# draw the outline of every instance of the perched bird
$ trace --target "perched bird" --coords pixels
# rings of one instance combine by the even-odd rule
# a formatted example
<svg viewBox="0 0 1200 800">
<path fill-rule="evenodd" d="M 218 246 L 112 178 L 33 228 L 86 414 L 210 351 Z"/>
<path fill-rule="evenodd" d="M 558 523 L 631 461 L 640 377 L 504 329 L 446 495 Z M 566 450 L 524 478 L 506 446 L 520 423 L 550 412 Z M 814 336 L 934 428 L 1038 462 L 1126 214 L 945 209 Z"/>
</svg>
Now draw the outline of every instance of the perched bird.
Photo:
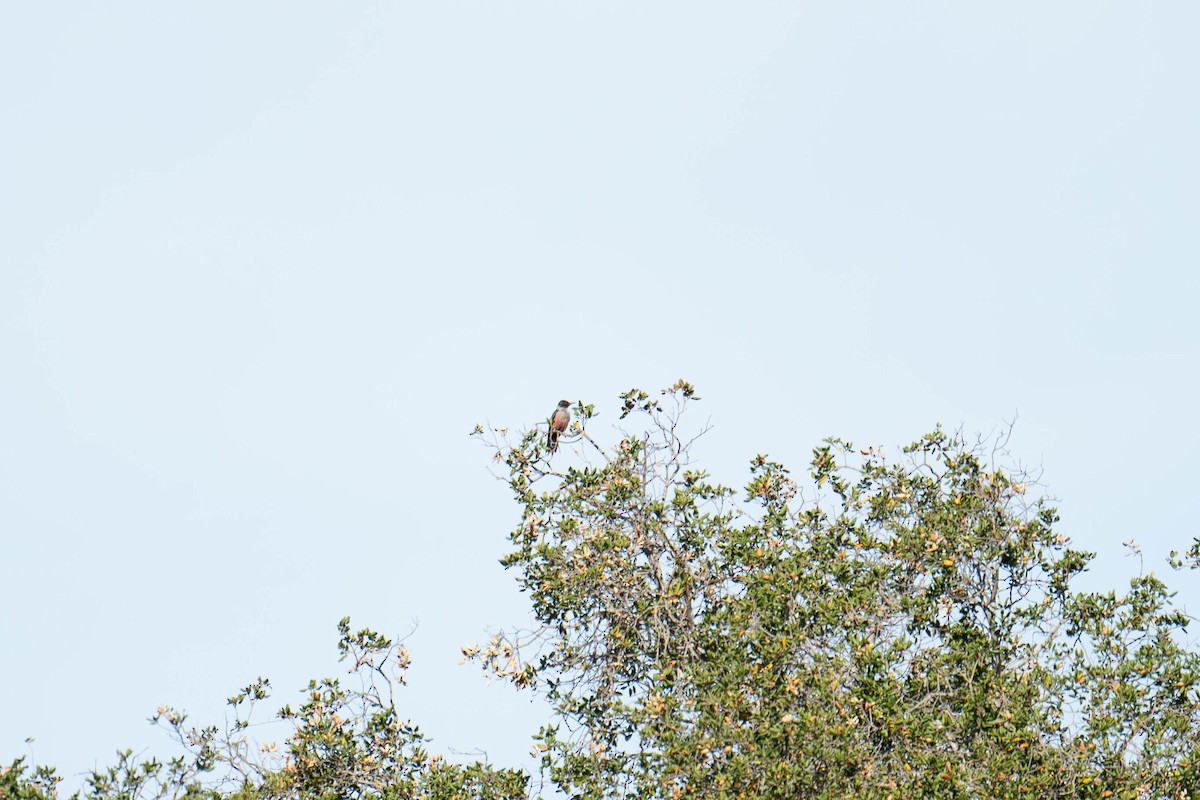
<svg viewBox="0 0 1200 800">
<path fill-rule="evenodd" d="M 552 453 L 556 451 L 560 434 L 567 429 L 571 419 L 571 413 L 569 409 L 569 401 L 565 400 L 561 400 L 551 416 L 549 429 L 547 439 L 547 446 Z"/>
</svg>

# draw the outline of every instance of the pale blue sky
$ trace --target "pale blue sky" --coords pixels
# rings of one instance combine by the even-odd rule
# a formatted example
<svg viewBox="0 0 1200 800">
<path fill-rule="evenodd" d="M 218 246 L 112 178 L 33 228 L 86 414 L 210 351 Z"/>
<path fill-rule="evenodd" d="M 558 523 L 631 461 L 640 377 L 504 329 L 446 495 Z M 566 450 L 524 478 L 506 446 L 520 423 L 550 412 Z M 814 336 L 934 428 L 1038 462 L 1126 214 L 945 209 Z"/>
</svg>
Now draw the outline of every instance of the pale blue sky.
<svg viewBox="0 0 1200 800">
<path fill-rule="evenodd" d="M 0 758 L 33 751 L 72 777 L 124 746 L 166 753 L 167 740 L 143 721 L 162 702 L 218 719 L 226 696 L 253 676 L 267 674 L 287 701 L 309 676 L 335 673 L 334 624 L 343 615 L 393 633 L 419 619 L 408 709 L 441 748 L 484 748 L 501 764 L 522 759 L 539 710 L 457 662 L 459 645 L 529 617 L 523 599 L 497 563 L 517 514 L 469 433 L 476 420 L 525 426 L 544 419 L 560 397 L 595 401 L 611 423 L 618 391 L 693 380 L 715 427 L 699 452 L 719 477 L 740 482 L 748 458 L 765 451 L 801 470 L 823 435 L 896 446 L 941 423 L 986 431 L 1020 414 L 1012 452 L 1043 469 L 1075 542 L 1104 553 L 1089 580 L 1114 585 L 1137 567 L 1119 548 L 1132 534 L 1146 546 L 1150 563 L 1200 533 L 1195 521 L 1198 263 L 1200 6 L 1193 2 L 674 2 L 441 0 L 422 3 L 7 3 L 0 12 L 0 590 Z"/>
</svg>

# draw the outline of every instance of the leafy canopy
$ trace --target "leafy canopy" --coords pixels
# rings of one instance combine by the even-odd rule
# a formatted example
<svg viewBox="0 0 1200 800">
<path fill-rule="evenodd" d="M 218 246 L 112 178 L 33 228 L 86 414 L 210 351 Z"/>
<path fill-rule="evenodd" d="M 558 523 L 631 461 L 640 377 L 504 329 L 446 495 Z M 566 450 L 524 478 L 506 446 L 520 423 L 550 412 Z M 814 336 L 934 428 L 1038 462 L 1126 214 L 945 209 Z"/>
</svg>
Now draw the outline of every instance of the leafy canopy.
<svg viewBox="0 0 1200 800">
<path fill-rule="evenodd" d="M 1093 555 L 1073 549 L 1055 526 L 1059 518 L 1023 469 L 1003 461 L 1003 441 L 970 443 L 939 428 L 904 447 L 898 458 L 832 438 L 814 450 L 806 486 L 766 455 L 753 458 L 744 493 L 718 484 L 695 462 L 683 412 L 699 397 L 682 380 L 655 397 L 635 389 L 622 395 L 623 432 L 614 447 L 603 449 L 585 429 L 595 410 L 577 406 L 578 460 L 550 459 L 533 430 L 518 441 L 491 440 L 522 514 L 506 564 L 529 595 L 539 627 L 498 635 L 486 649 L 467 649 L 491 673 L 547 696 L 558 716 L 539 733 L 543 772 L 569 796 L 828 798 L 1175 797 L 1198 791 L 1200 663 L 1181 636 L 1190 619 L 1173 606 L 1167 586 L 1152 573 L 1135 577 L 1127 591 L 1095 594 L 1072 589 Z"/>
<path fill-rule="evenodd" d="M 519 434 L 478 428 L 520 509 L 504 562 L 530 600 L 536 626 L 497 633 L 485 644 L 462 649 L 489 674 L 547 698 L 554 713 L 533 740 L 541 778 L 483 763 L 458 764 L 429 753 L 423 734 L 399 714 L 395 690 L 404 684 L 410 655 L 400 643 L 341 621 L 338 646 L 352 681 L 313 680 L 300 707 L 278 712 L 288 731 L 280 745 L 251 737 L 250 711 L 269 696 L 270 682 L 260 678 L 229 699 L 234 719 L 224 727 L 191 728 L 184 713 L 162 706 L 151 720 L 173 735 L 184 755 L 164 763 L 121 752 L 114 767 L 92 773 L 80 795 L 91 800 L 158 798 L 518 798 L 547 793 L 582 798 L 1185 798 L 1200 792 L 1200 659 L 1184 637 L 1190 618 L 1173 605 L 1170 588 L 1153 573 L 1139 574 L 1124 591 L 1085 592 L 1074 585 L 1093 555 L 1073 549 L 1032 476 L 1005 459 L 1004 440 L 968 442 L 939 428 L 909 444 L 895 456 L 832 438 L 816 448 L 804 482 L 765 455 L 753 458 L 744 491 L 720 485 L 697 463 L 686 410 L 701 398 L 682 380 L 655 396 L 635 388 L 621 395 L 620 428 L 613 444 L 601 443 L 588 429 L 598 412 L 581 402 L 554 458 L 538 428 Z M 0 772 L 0 800 L 47 800 L 58 793 L 55 772 L 17 760 Z M 1200 542 L 1169 564 L 1177 570 L 1200 565 Z"/>
</svg>

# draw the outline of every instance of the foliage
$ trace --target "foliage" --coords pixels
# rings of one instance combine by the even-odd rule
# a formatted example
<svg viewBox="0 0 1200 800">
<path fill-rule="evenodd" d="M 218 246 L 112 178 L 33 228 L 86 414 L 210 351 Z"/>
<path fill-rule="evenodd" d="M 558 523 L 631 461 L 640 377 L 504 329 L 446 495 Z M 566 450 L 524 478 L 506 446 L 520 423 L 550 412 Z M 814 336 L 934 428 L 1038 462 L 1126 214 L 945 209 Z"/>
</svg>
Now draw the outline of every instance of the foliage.
<svg viewBox="0 0 1200 800">
<path fill-rule="evenodd" d="M 529 595 L 539 627 L 496 635 L 488 645 L 464 650 L 489 672 L 545 695 L 558 715 L 538 736 L 545 776 L 571 797 L 849 798 L 1184 797 L 1200 788 L 1200 662 L 1179 636 L 1190 620 L 1171 605 L 1171 592 L 1153 573 L 1137 576 L 1125 593 L 1094 594 L 1072 589 L 1093 554 L 1073 550 L 1055 527 L 1059 517 L 1021 469 L 1000 462 L 1003 440 L 988 448 L 937 429 L 904 448 L 899 460 L 831 438 L 814 451 L 807 488 L 766 455 L 754 458 L 744 495 L 716 483 L 694 463 L 681 420 L 696 391 L 682 380 L 656 398 L 636 389 L 624 394 L 622 418 L 640 422 L 607 451 L 585 430 L 593 408 L 577 407 L 577 461 L 564 468 L 550 461 L 535 430 L 513 443 L 500 436 L 490 442 L 523 513 L 506 564 Z"/>
<path fill-rule="evenodd" d="M 0 766 L 0 800 L 48 800 L 56 796 L 56 790 L 60 779 L 52 768 L 41 766 L 30 769 L 24 763 L 24 758 L 16 758 L 8 767 Z"/>
<path fill-rule="evenodd" d="M 536 627 L 506 631 L 463 651 L 487 672 L 546 698 L 555 713 L 535 737 L 544 791 L 579 798 L 1075 798 L 1185 798 L 1200 793 L 1200 657 L 1183 638 L 1189 621 L 1160 577 L 1143 571 L 1124 591 L 1086 592 L 1076 587 L 1093 554 L 1075 550 L 1058 529 L 1058 514 L 1026 472 L 1005 460 L 1005 437 L 988 444 L 935 429 L 893 457 L 831 438 L 815 449 L 805 482 L 763 454 L 752 459 L 745 491 L 721 485 L 696 464 L 684 411 L 700 397 L 682 380 L 656 396 L 634 389 L 622 395 L 618 441 L 605 446 L 587 430 L 597 410 L 580 402 L 558 453 L 548 452 L 542 432 L 497 430 L 487 443 L 522 512 L 504 563 L 530 598 Z M 410 655 L 400 643 L 341 621 L 338 648 L 351 677 L 311 681 L 299 708 L 284 707 L 277 716 L 288 732 L 279 744 L 251 735 L 253 707 L 269 697 L 270 683 L 261 677 L 230 698 L 231 723 L 194 728 L 181 711 L 161 706 L 151 720 L 175 739 L 183 755 L 165 762 L 120 752 L 114 766 L 91 773 L 79 796 L 88 800 L 301 800 L 435 798 L 506 800 L 530 795 L 529 776 L 520 770 L 451 762 L 429 752 L 421 731 L 399 715 L 395 693 L 404 683 Z M 58 796 L 55 771 L 17 761 L 0 770 L 0 800 L 49 800 Z M 1200 566 L 1200 541 L 1169 564 L 1177 570 Z"/>
<path fill-rule="evenodd" d="M 225 728 L 190 726 L 184 713 L 163 705 L 150 720 L 168 732 L 185 754 L 164 763 L 154 758 L 139 761 L 131 751 L 120 751 L 116 765 L 88 774 L 85 788 L 75 797 L 90 800 L 218 800 L 354 800 L 359 797 L 386 800 L 512 800 L 526 796 L 527 777 L 519 770 L 495 769 L 483 763 L 455 764 L 427 751 L 423 734 L 399 715 L 394 691 L 404 684 L 411 656 L 403 646 L 369 629 L 352 631 L 348 617 L 339 623 L 339 651 L 354 685 L 332 678 L 310 681 L 301 707 L 283 706 L 277 717 L 292 727 L 283 745 L 251 737 L 253 707 L 270 696 L 270 682 L 261 677 L 227 700 L 233 717 Z M 25 777 L 20 760 L 0 776 L 0 800 L 47 800 L 56 796 L 57 777 L 47 767 Z"/>
</svg>

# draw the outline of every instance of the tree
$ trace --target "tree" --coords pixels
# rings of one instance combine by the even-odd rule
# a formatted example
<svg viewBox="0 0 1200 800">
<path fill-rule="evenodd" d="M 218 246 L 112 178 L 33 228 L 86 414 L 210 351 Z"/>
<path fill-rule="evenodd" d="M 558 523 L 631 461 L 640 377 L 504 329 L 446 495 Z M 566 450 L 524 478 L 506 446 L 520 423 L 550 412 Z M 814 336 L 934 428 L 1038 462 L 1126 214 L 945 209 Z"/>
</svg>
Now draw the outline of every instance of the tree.
<svg viewBox="0 0 1200 800">
<path fill-rule="evenodd" d="M 622 395 L 621 429 L 610 445 L 592 435 L 595 406 L 580 404 L 556 454 L 537 428 L 516 435 L 499 428 L 486 441 L 520 509 L 511 552 L 503 561 L 530 599 L 537 627 L 503 632 L 463 652 L 491 674 L 548 699 L 554 715 L 535 736 L 543 782 L 536 790 L 580 798 L 1184 798 L 1200 791 L 1200 657 L 1183 638 L 1190 619 L 1172 604 L 1172 592 L 1154 573 L 1138 574 L 1124 592 L 1084 592 L 1073 585 L 1093 555 L 1072 548 L 1034 477 L 1004 459 L 1004 440 L 969 442 L 939 428 L 909 444 L 896 457 L 831 438 L 815 449 L 805 482 L 763 454 L 752 459 L 745 491 L 719 485 L 697 463 L 685 411 L 700 397 L 682 380 L 654 397 L 636 388 Z M 157 799 L 520 798 L 530 795 L 530 777 L 519 770 L 449 762 L 428 752 L 421 732 L 399 715 L 396 697 L 410 659 L 402 644 L 342 620 L 338 646 L 356 685 L 328 678 L 311 682 L 302 705 L 279 712 L 289 731 L 279 745 L 250 738 L 250 713 L 271 691 L 262 677 L 229 699 L 234 721 L 223 729 L 190 727 L 183 712 L 160 707 L 152 720 L 173 735 L 184 755 L 164 763 L 121 752 L 115 766 L 92 774 L 81 795 L 89 800 Z M 0 773 L 0 800 L 48 800 L 57 794 L 54 771 L 17 760 Z M 1169 563 L 1177 570 L 1200 566 L 1199 541 Z"/>
<path fill-rule="evenodd" d="M 622 419 L 638 420 L 607 450 L 586 431 L 595 408 L 577 405 L 577 463 L 551 462 L 537 432 L 490 442 L 523 513 L 506 564 L 529 595 L 539 628 L 499 634 L 486 646 L 464 650 L 489 672 L 547 696 L 558 717 L 538 734 L 544 774 L 568 796 L 848 798 L 1184 797 L 1200 788 L 1200 662 L 1180 636 L 1190 619 L 1173 607 L 1166 585 L 1151 573 L 1137 576 L 1125 593 L 1094 594 L 1071 589 L 1093 554 L 1074 550 L 1055 528 L 1058 516 L 1021 468 L 996 462 L 1001 449 L 936 430 L 906 446 L 898 459 L 833 438 L 815 449 L 807 488 L 765 455 L 753 459 L 744 495 L 712 482 L 693 462 L 693 439 L 683 432 L 683 411 L 698 397 L 682 380 L 655 397 L 636 389 L 622 395 Z"/>
<path fill-rule="evenodd" d="M 515 800 L 526 796 L 527 776 L 518 770 L 495 769 L 484 763 L 456 764 L 428 752 L 420 730 L 399 715 L 395 691 L 404 685 L 410 657 L 406 647 L 369 629 L 352 631 L 348 617 L 338 624 L 340 659 L 350 662 L 351 688 L 334 677 L 311 681 L 299 709 L 286 705 L 276 715 L 292 727 L 282 745 L 250 736 L 251 718 L 255 705 L 270 697 L 270 681 L 261 677 L 228 699 L 233 718 L 225 728 L 189 726 L 185 713 L 162 705 L 150 719 L 174 738 L 183 754 L 166 762 L 137 759 L 131 750 L 119 751 L 117 764 L 90 773 L 79 796 L 88 800 L 162 800 L 180 798 L 203 800 L 349 800 L 360 798 L 444 800 Z M 55 796 L 59 778 L 46 766 L 28 771 L 20 758 L 0 772 L 0 800 L 49 800 Z"/>
</svg>

